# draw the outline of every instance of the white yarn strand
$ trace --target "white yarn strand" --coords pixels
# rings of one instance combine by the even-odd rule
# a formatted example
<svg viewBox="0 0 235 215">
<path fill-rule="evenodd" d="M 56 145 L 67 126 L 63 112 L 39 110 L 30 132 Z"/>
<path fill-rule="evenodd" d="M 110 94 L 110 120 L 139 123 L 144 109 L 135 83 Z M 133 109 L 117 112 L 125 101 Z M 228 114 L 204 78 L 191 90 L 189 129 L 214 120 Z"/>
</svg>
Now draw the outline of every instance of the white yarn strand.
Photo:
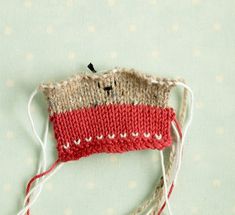
<svg viewBox="0 0 235 215">
<path fill-rule="evenodd" d="M 33 189 L 29 192 L 27 196 L 25 197 L 23 205 L 25 206 L 27 201 L 28 197 L 32 195 L 30 194 L 34 194 L 34 195 L 32 199 L 36 198 L 36 200 L 39 196 L 41 192 L 42 188 L 42 186 L 39 186 L 37 190 Z M 44 138 L 44 149 L 46 149 L 46 147 L 48 132 L 49 124 L 49 120 L 47 119 L 45 131 Z M 39 163 L 38 172 L 37 170 L 37 175 L 45 171 L 46 169 L 46 163 L 42 164 L 42 162 Z M 40 179 L 37 179 L 35 183 L 36 185 Z M 41 181 L 44 177 L 46 176 L 42 176 Z M 42 153 L 39 155 L 42 157 Z M 42 158 L 40 158 L 40 162 L 41 161 Z M 32 191 L 34 190 L 35 192 Z M 41 170 L 42 168 L 42 172 Z"/>
<path fill-rule="evenodd" d="M 164 151 L 160 150 L 161 163 L 163 176 L 164 185 L 164 189 L 165 199 L 169 214 L 172 215 L 171 207 L 170 206 L 168 196 L 168 190 L 167 186 L 166 177 L 165 169 L 164 160 L 163 152 Z"/>
<path fill-rule="evenodd" d="M 174 176 L 176 172 L 176 170 L 179 164 L 179 157 L 181 145 L 182 144 L 181 142 L 180 135 L 178 129 L 177 129 L 175 124 L 174 123 L 173 121 L 172 124 L 171 122 L 175 135 L 176 133 L 176 140 L 177 138 L 176 145 L 176 152 L 175 159 L 176 157 L 175 166 L 174 172 L 175 171 L 172 175 Z M 174 178 L 173 176 L 172 181 Z"/>
<path fill-rule="evenodd" d="M 194 96 L 193 92 L 189 86 L 181 82 L 176 82 L 176 85 L 181 86 L 187 89 L 190 93 L 191 98 L 190 103 L 190 110 L 188 119 L 186 124 L 183 130 L 185 130 L 182 133 L 182 138 L 180 146 L 180 150 L 179 154 L 178 163 L 174 179 L 174 185 L 176 185 L 177 180 L 179 172 L 181 167 L 182 159 L 183 148 L 184 146 L 185 140 L 187 133 L 192 121 L 193 115 L 194 100 Z"/>
<path fill-rule="evenodd" d="M 46 162 L 47 164 L 46 157 L 46 145 L 49 127 L 49 121 L 47 118 L 46 125 L 46 129 L 45 127 L 43 142 L 42 140 L 39 136 L 36 130 L 33 119 L 31 113 L 31 107 L 32 101 L 35 96 L 38 92 L 37 90 L 38 89 L 34 90 L 29 99 L 27 107 L 28 115 L 33 132 L 35 136 L 39 143 L 42 150 L 40 156 L 40 158 L 38 166 L 37 174 L 41 174 L 40 173 L 45 171 L 46 167 Z M 38 198 L 42 188 L 42 186 L 40 182 L 38 185 L 40 185 L 37 190 L 34 189 L 32 190 L 36 192 L 31 192 L 25 197 L 22 210 L 16 215 L 18 215 L 23 214 L 20 212 L 25 210 L 25 206 L 28 198 L 31 194 L 35 194 L 33 195 L 33 199 L 36 201 L 37 197 Z M 39 179 L 37 179 L 35 184 L 35 188 L 37 184 L 39 180 Z M 42 178 L 43 180 L 43 177 Z"/>
</svg>

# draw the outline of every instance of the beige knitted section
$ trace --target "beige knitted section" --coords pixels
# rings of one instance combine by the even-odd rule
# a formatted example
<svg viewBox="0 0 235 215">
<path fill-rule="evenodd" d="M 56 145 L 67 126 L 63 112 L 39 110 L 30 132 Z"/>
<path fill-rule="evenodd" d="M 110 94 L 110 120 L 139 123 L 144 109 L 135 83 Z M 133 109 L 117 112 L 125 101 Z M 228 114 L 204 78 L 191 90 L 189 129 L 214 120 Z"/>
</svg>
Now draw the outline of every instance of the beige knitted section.
<svg viewBox="0 0 235 215">
<path fill-rule="evenodd" d="M 41 84 L 39 88 L 45 95 L 47 97 L 49 105 L 49 111 L 50 115 L 57 113 L 74 110 L 85 107 L 88 107 L 106 104 L 144 104 L 162 107 L 167 107 L 168 103 L 169 92 L 174 85 L 176 80 L 172 80 L 168 79 L 155 77 L 151 75 L 147 75 L 133 69 L 119 68 L 121 69 L 115 69 L 100 73 L 79 74 L 65 81 L 55 83 Z"/>
</svg>

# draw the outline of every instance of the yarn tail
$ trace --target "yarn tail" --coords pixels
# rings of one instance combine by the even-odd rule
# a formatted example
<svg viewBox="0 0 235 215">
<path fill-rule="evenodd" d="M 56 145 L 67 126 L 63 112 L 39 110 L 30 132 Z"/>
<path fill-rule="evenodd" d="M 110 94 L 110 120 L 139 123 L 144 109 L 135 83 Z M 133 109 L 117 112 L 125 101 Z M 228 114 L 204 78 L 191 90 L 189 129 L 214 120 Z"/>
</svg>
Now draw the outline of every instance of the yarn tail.
<svg viewBox="0 0 235 215">
<path fill-rule="evenodd" d="M 179 134 L 181 141 L 182 139 L 182 130 L 180 124 L 175 117 L 173 120 L 174 121 Z"/>
<path fill-rule="evenodd" d="M 166 200 L 160 209 L 157 215 L 160 215 L 163 211 L 166 205 Z M 169 199 L 174 187 L 174 186 L 173 182 L 168 193 L 168 199 Z"/>
<path fill-rule="evenodd" d="M 181 140 L 182 138 L 182 130 L 180 124 L 175 117 L 173 120 L 175 124 L 179 134 L 180 138 Z M 161 215 L 161 214 L 163 211 L 166 205 L 166 201 L 165 200 L 162 206 L 158 212 L 157 215 Z M 169 199 L 174 187 L 174 182 L 172 182 L 170 189 L 168 193 L 168 199 Z"/>
<path fill-rule="evenodd" d="M 41 174 L 36 175 L 32 178 L 30 180 L 27 185 L 26 192 L 26 197 L 30 191 L 31 186 L 35 181 L 35 180 L 44 176 L 48 174 L 53 170 L 55 169 L 55 168 L 58 164 L 60 162 L 59 159 L 55 161 L 49 169 L 44 172 L 40 173 Z M 27 205 L 28 205 L 30 201 L 30 197 L 28 197 L 27 200 Z M 30 209 L 27 210 L 27 215 L 30 215 Z"/>
</svg>

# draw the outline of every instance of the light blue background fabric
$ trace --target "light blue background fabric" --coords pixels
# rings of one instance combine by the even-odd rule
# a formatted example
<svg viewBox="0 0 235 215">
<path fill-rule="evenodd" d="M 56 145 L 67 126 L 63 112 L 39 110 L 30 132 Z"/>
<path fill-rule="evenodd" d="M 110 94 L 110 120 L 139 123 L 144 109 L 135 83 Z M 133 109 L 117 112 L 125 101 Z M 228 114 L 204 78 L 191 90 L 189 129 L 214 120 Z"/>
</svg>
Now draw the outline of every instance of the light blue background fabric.
<svg viewBox="0 0 235 215">
<path fill-rule="evenodd" d="M 27 102 L 31 93 L 41 82 L 50 80 L 55 81 L 64 79 L 78 72 L 87 70 L 86 66 L 92 62 L 97 70 L 111 69 L 116 66 L 134 68 L 157 76 L 174 78 L 183 77 L 195 92 L 195 107 L 193 123 L 187 138 L 182 167 L 177 185 L 170 200 L 174 215 L 189 215 L 193 214 L 208 215 L 235 215 L 235 131 L 234 127 L 235 101 L 234 97 L 235 69 L 235 0 L 218 1 L 212 0 L 129 0 L 99 0 L 95 1 L 77 0 L 6 1 L 0 0 L 0 7 L 0 91 L 1 105 L 0 120 L 1 124 L 0 163 L 0 215 L 14 215 L 21 207 L 27 180 L 35 174 L 40 151 L 32 132 L 27 115 Z M 158 151 L 147 150 L 113 155 L 104 154 L 94 155 L 76 162 L 66 164 L 46 184 L 39 199 L 32 209 L 32 214 L 71 215 L 120 215 L 127 214 L 146 198 L 152 189 L 161 171 Z M 47 106 L 44 98 L 40 93 L 33 102 L 32 112 L 38 130 L 41 136 L 47 115 Z M 48 145 L 49 165 L 56 159 L 55 143 L 51 127 Z"/>
</svg>

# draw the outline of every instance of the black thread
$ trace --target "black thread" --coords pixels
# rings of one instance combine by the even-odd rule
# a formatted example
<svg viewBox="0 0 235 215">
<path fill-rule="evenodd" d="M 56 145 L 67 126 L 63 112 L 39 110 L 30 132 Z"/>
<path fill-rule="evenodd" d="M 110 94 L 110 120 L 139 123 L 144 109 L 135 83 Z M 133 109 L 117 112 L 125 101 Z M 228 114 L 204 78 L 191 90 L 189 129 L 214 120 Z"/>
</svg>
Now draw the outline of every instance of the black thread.
<svg viewBox="0 0 235 215">
<path fill-rule="evenodd" d="M 94 67 L 92 63 L 89 63 L 89 65 L 87 67 L 94 73 L 98 72 L 94 69 Z"/>
</svg>

